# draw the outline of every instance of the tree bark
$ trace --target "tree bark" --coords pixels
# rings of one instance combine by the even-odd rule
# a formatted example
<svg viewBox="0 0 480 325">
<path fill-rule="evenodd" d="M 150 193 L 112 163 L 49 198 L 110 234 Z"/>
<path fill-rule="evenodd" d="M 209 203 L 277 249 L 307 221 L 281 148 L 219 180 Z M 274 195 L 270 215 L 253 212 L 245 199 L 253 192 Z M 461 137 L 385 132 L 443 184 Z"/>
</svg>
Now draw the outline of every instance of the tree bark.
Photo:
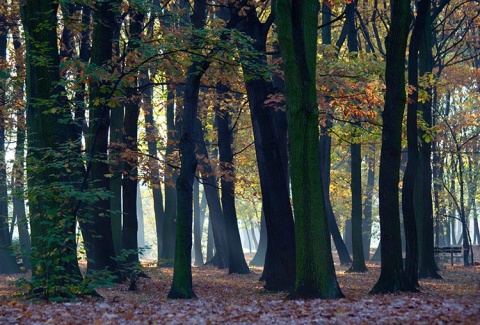
<svg viewBox="0 0 480 325">
<path fill-rule="evenodd" d="M 265 290 L 289 290 L 294 287 L 295 271 L 295 243 L 294 224 L 289 195 L 287 168 L 289 162 L 284 160 L 284 139 L 286 135 L 275 122 L 283 112 L 276 113 L 273 108 L 268 107 L 263 103 L 273 91 L 272 83 L 256 75 L 246 78 L 245 85 L 247 92 L 254 135 L 256 155 L 262 193 L 262 204 L 265 215 L 267 247 L 264 270 L 261 278 L 265 281 Z M 246 19 L 239 24 L 239 29 L 255 40 L 254 49 L 263 54 L 266 50 L 266 38 L 270 25 L 260 23 L 255 10 L 248 10 Z M 257 63 L 266 66 L 267 62 L 265 55 L 260 55 Z M 252 75 L 244 65 L 244 75 Z"/>
<path fill-rule="evenodd" d="M 231 116 L 228 110 L 220 111 L 220 106 L 215 109 L 215 119 L 217 127 L 219 155 L 222 170 L 221 187 L 221 199 L 225 223 L 225 228 L 228 247 L 229 267 L 229 273 L 249 274 L 250 272 L 245 259 L 239 232 L 235 204 L 235 173 L 232 144 L 233 144 L 233 130 L 230 129 L 230 124 Z M 226 87 L 224 85 L 218 84 L 221 89 Z M 225 89 L 219 91 L 224 93 Z"/>
<path fill-rule="evenodd" d="M 278 0 L 276 5 L 278 36 L 284 64 L 286 92 L 288 132 L 290 143 L 290 173 L 291 177 L 293 205 L 295 213 L 296 261 L 296 276 L 295 287 L 290 294 L 290 298 L 338 298 L 343 296 L 337 281 L 334 268 L 322 185 L 321 172 L 319 167 L 320 159 L 318 113 L 315 79 L 317 46 L 317 28 L 311 28 L 318 25 L 318 14 L 319 6 L 318 2 L 313 0 L 298 1 L 293 8 L 288 0 Z"/>
<path fill-rule="evenodd" d="M 202 76 L 210 65 L 210 61 L 200 60 L 195 60 L 190 66 L 187 71 L 183 112 L 182 113 L 182 125 L 180 135 L 180 150 L 181 162 L 180 173 L 177 180 L 177 209 L 174 272 L 171 288 L 168 294 L 168 298 L 179 299 L 188 299 L 196 297 L 192 287 L 191 258 L 192 240 L 193 186 L 197 164 L 197 160 L 195 152 L 196 137 L 195 134 L 195 125 L 197 117 L 198 101 L 200 82 Z M 205 26 L 206 8 L 206 3 L 201 1 L 196 0 L 194 3 L 194 9 L 191 19 L 194 29 L 200 29 Z"/>
<path fill-rule="evenodd" d="M 379 189 L 379 202 L 381 237 L 380 241 L 381 249 L 381 272 L 380 277 L 370 293 L 387 293 L 401 291 L 416 291 L 414 285 L 410 283 L 404 272 L 403 265 L 400 232 L 400 224 L 398 192 L 401 148 L 401 137 L 403 113 L 406 100 L 404 66 L 407 41 L 411 19 L 409 0 L 391 0 L 391 25 L 386 41 L 387 52 L 386 57 L 386 87 L 385 104 L 383 115 L 382 144 L 380 162 Z"/>
</svg>

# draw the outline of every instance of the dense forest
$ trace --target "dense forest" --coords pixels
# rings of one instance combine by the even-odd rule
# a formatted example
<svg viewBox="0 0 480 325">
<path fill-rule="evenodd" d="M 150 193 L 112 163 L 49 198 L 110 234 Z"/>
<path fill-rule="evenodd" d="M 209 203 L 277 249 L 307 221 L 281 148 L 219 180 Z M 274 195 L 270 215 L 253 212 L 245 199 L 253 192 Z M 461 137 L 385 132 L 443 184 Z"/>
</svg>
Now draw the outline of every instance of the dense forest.
<svg viewBox="0 0 480 325">
<path fill-rule="evenodd" d="M 261 277 L 266 291 L 287 291 L 290 299 L 345 297 L 335 272 L 334 257 L 351 272 L 368 272 L 367 260 L 381 261 L 380 273 L 369 293 L 418 292 L 420 278 L 441 278 L 436 259 L 436 247 L 460 247 L 464 267 L 475 264 L 473 247 L 480 243 L 478 219 L 480 131 L 480 5 L 478 1 L 441 0 L 339 1 L 297 0 L 191 0 L 0 0 L 0 275 L 32 271 L 22 284 L 28 296 L 45 300 L 69 300 L 77 297 L 97 295 L 96 287 L 129 281 L 133 290 L 137 279 L 148 276 L 141 261 L 148 257 L 156 266 L 173 265 L 173 277 L 167 298 L 187 299 L 196 297 L 191 268 L 208 263 L 231 274 L 249 274 L 252 266 L 263 266 Z M 243 251 L 257 252 L 248 265 Z"/>
</svg>

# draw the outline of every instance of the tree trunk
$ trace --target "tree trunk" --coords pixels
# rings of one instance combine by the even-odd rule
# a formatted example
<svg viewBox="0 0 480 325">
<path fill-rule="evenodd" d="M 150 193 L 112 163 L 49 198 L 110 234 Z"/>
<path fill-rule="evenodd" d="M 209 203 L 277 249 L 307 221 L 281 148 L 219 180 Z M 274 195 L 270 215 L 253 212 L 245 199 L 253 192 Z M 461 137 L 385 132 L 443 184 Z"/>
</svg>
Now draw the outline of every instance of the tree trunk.
<svg viewBox="0 0 480 325">
<path fill-rule="evenodd" d="M 230 128 L 231 118 L 228 110 L 221 112 L 218 106 L 215 111 L 215 120 L 217 125 L 219 156 L 222 170 L 221 187 L 221 199 L 225 223 L 226 238 L 228 246 L 229 268 L 229 273 L 249 274 L 250 272 L 245 259 L 239 232 L 235 204 L 235 173 L 232 144 L 233 144 L 233 133 Z M 217 84 L 221 88 L 220 92 L 225 93 L 225 85 Z"/>
<path fill-rule="evenodd" d="M 197 160 L 195 152 L 196 139 L 195 132 L 195 125 L 197 117 L 198 100 L 201 77 L 209 66 L 209 61 L 194 61 L 187 70 L 187 76 L 185 90 L 184 104 L 182 116 L 182 126 L 180 134 L 180 155 L 181 163 L 180 172 L 177 182 L 177 209 L 174 271 L 172 285 L 168 295 L 169 298 L 178 299 L 188 299 L 196 297 L 192 287 L 191 258 L 192 240 L 193 186 L 197 164 Z M 205 25 L 206 7 L 206 3 L 201 1 L 196 0 L 194 3 L 194 11 L 191 17 L 192 24 L 195 29 L 202 29 Z"/>
<path fill-rule="evenodd" d="M 104 192 L 110 188 L 109 176 L 110 172 L 107 162 L 109 125 L 110 125 L 109 110 L 107 103 L 110 99 L 109 93 L 112 93 L 111 85 L 104 75 L 99 76 L 100 81 L 93 83 L 90 90 L 89 133 L 87 140 L 87 151 L 91 160 L 90 176 L 91 190 Z M 92 258 L 88 265 L 89 270 L 101 271 L 106 270 L 118 275 L 118 265 L 114 259 L 115 253 L 110 216 L 109 217 L 110 202 L 109 198 L 103 198 L 94 205 L 89 207 L 89 212 L 93 215 L 92 220 L 86 220 L 91 236 L 91 254 Z M 112 49 L 114 41 L 114 32 L 117 27 L 115 19 L 118 0 L 110 0 L 96 4 L 93 17 L 94 24 L 92 38 L 91 64 L 100 70 L 102 74 L 109 73 L 107 65 L 113 57 Z"/>
<path fill-rule="evenodd" d="M 263 104 L 273 90 L 273 84 L 255 75 L 246 78 L 245 83 L 249 104 L 255 141 L 255 145 L 262 195 L 262 202 L 265 218 L 267 237 L 267 248 L 263 273 L 261 279 L 265 280 L 265 289 L 277 291 L 282 290 L 289 290 L 294 287 L 295 271 L 295 240 L 293 214 L 290 204 L 287 170 L 288 162 L 284 158 L 284 138 L 286 134 L 278 128 L 278 124 L 274 122 L 283 112 L 277 112 L 273 109 Z M 259 53 L 264 53 L 266 49 L 266 38 L 270 25 L 262 24 L 257 17 L 255 10 L 248 10 L 246 19 L 239 24 L 239 29 L 255 40 L 254 47 Z M 260 55 L 257 63 L 266 66 L 267 62 L 265 55 Z M 246 76 L 251 75 L 247 67 L 242 67 Z"/>
<path fill-rule="evenodd" d="M 60 73 L 56 28 L 58 4 L 53 1 L 27 0 L 21 8 L 21 15 L 26 38 L 26 80 L 28 144 L 28 152 L 27 167 L 29 171 L 28 185 L 29 193 L 29 210 L 31 226 L 33 257 L 31 261 L 32 265 L 31 293 L 35 296 L 47 300 L 53 297 L 71 298 L 73 293 L 71 289 L 81 287 L 82 277 L 77 263 L 74 206 L 69 198 L 59 206 L 58 197 L 58 188 L 64 190 L 62 186 L 76 183 L 65 170 L 64 163 L 75 153 L 63 155 L 60 151 L 66 140 L 65 135 L 70 134 L 66 123 L 61 123 L 60 120 L 69 119 L 71 115 L 60 95 L 64 90 L 58 85 Z M 56 160 L 55 150 L 59 150 L 62 161 L 61 168 Z M 35 64 L 39 55 L 50 64 Z M 52 107 L 59 108 L 55 112 L 51 112 Z M 38 168 L 41 160 L 42 168 Z M 38 28 L 39 24 L 45 28 Z"/>
<path fill-rule="evenodd" d="M 275 8 L 277 23 L 279 42 L 284 62 L 287 108 L 288 131 L 290 143 L 290 164 L 293 204 L 295 215 L 296 260 L 296 276 L 295 287 L 290 294 L 290 298 L 338 298 L 343 296 L 337 281 L 334 268 L 322 185 L 321 172 L 319 167 L 320 159 L 318 116 L 315 76 L 315 71 L 317 47 L 317 29 L 310 27 L 318 25 L 318 15 L 319 5 L 317 1 L 306 0 L 297 2 L 293 8 L 288 0 L 278 0 Z"/>
<path fill-rule="evenodd" d="M 381 232 L 381 273 L 379 279 L 371 291 L 372 294 L 381 293 L 388 293 L 400 291 L 416 291 L 414 285 L 410 283 L 403 269 L 402 253 L 400 233 L 400 224 L 398 192 L 401 148 L 401 137 L 404 108 L 406 101 L 404 66 L 407 41 L 411 19 L 409 0 L 391 0 L 391 26 L 386 41 L 387 52 L 386 57 L 386 87 L 385 104 L 383 115 L 382 144 L 380 162 L 379 189 L 380 226 Z"/>
<path fill-rule="evenodd" d="M 162 246 L 161 251 L 161 258 L 168 259 L 173 259 L 174 256 L 176 231 L 175 223 L 177 207 L 176 208 L 177 196 L 176 182 L 178 177 L 178 169 L 173 166 L 178 165 L 178 132 L 180 129 L 181 123 L 175 121 L 175 106 L 174 101 L 175 97 L 173 91 L 169 89 L 167 96 L 166 114 L 167 132 L 167 144 L 165 154 L 165 216 L 163 224 Z M 180 86 L 177 89 L 176 97 L 179 98 Z"/>
<path fill-rule="evenodd" d="M 434 223 L 432 193 L 432 143 L 424 139 L 425 132 L 420 131 L 420 139 L 422 139 L 420 150 L 420 162 L 422 165 L 422 187 L 420 196 L 423 201 L 423 220 L 419 220 L 423 224 L 419 239 L 419 272 L 418 277 L 423 278 L 427 277 L 440 279 L 442 277 L 437 273 L 438 267 L 435 262 L 434 253 Z M 426 20 L 421 39 L 419 51 L 419 73 L 421 77 L 426 73 L 432 73 L 433 69 L 432 48 L 432 36 L 431 1 L 425 1 L 426 5 L 422 0 L 422 7 L 426 6 Z M 429 128 L 433 126 L 432 113 L 432 103 L 430 99 L 429 101 L 420 104 L 419 108 L 423 114 L 423 117 Z M 427 92 L 432 96 L 432 90 L 430 87 Z M 419 5 L 419 13 L 420 11 L 420 3 Z"/>
<path fill-rule="evenodd" d="M 351 219 L 352 229 L 353 263 L 348 272 L 368 272 L 365 262 L 363 247 L 362 228 L 362 201 L 361 178 L 361 148 L 360 144 L 351 144 L 351 181 L 352 203 Z"/>
<path fill-rule="evenodd" d="M 133 81 L 127 88 L 125 92 L 126 98 L 125 104 L 124 135 L 125 151 L 126 157 L 124 162 L 123 179 L 123 191 L 122 200 L 123 204 L 122 223 L 122 250 L 127 253 L 124 267 L 128 270 L 135 268 L 140 264 L 138 250 L 138 217 L 137 213 L 138 175 L 138 121 L 140 109 L 140 95 L 137 90 L 138 82 L 138 72 L 132 72 Z M 144 14 L 137 12 L 130 12 L 129 41 L 128 51 L 133 52 L 138 49 L 141 34 L 143 30 L 143 26 Z"/>
<path fill-rule="evenodd" d="M 206 197 L 209 210 L 209 216 L 212 227 L 215 247 L 216 251 L 215 256 L 215 264 L 221 269 L 229 266 L 229 250 L 226 236 L 224 215 L 223 213 L 217 188 L 217 181 L 209 159 L 208 153 L 204 138 L 204 134 L 201 122 L 197 117 L 195 124 L 195 129 L 197 149 L 196 152 L 200 171 L 204 188 L 204 193 Z"/>
<path fill-rule="evenodd" d="M 373 193 L 375 182 L 375 167 L 376 163 L 375 154 L 375 146 L 374 144 L 371 146 L 372 152 L 368 158 L 367 157 L 368 163 L 367 181 L 366 192 L 366 196 L 364 210 L 364 218 L 362 227 L 363 229 L 363 239 L 364 255 L 367 261 L 370 259 L 370 251 L 372 228 L 372 219 L 373 197 Z"/>
</svg>

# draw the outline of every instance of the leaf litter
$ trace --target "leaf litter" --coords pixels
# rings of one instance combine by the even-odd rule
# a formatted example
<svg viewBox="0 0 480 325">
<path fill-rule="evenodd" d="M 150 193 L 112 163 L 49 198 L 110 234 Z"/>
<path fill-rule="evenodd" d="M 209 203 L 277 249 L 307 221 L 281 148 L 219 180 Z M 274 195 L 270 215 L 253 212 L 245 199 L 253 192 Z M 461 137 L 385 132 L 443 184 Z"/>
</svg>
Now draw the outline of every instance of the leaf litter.
<svg viewBox="0 0 480 325">
<path fill-rule="evenodd" d="M 252 268 L 249 275 L 228 274 L 228 270 L 220 270 L 212 266 L 193 267 L 193 288 L 198 298 L 189 300 L 171 300 L 166 298 L 172 281 L 173 269 L 165 267 L 158 268 L 145 266 L 145 271 L 151 278 L 141 278 L 137 283 L 138 291 L 128 291 L 128 283 L 97 290 L 105 300 L 80 299 L 75 302 L 49 303 L 27 300 L 14 296 L 16 288 L 10 284 L 18 276 L 0 276 L 0 324 L 187 324 L 383 324 L 480 324 L 480 270 L 479 266 L 466 268 L 458 266 L 443 268 L 440 273 L 445 278 L 441 280 L 428 279 L 420 280 L 421 293 L 403 293 L 387 295 L 369 295 L 368 291 L 373 287 L 380 273 L 378 265 L 368 264 L 369 273 L 344 273 L 347 267 L 336 265 L 338 281 L 346 298 L 334 300 L 285 300 L 286 292 L 268 292 L 263 289 L 263 283 L 258 281 L 262 268 Z"/>
</svg>

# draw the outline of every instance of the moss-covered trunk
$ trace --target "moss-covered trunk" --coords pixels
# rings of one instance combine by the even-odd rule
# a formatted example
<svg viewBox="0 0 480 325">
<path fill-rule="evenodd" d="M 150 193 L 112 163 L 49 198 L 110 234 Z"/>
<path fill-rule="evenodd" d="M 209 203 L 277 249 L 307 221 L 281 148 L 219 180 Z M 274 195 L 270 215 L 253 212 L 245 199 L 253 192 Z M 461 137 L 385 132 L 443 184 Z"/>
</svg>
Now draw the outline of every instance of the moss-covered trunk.
<svg viewBox="0 0 480 325">
<path fill-rule="evenodd" d="M 314 0 L 299 1 L 292 7 L 291 1 L 280 0 L 276 2 L 277 23 L 280 46 L 284 63 L 286 90 L 288 131 L 290 142 L 290 163 L 293 203 L 295 219 L 296 251 L 296 277 L 295 288 L 289 295 L 293 298 L 337 298 L 342 296 L 336 277 L 334 268 L 323 193 L 320 168 L 318 168 L 320 162 L 318 113 L 316 92 L 315 73 L 317 46 L 318 2 Z"/>
</svg>

